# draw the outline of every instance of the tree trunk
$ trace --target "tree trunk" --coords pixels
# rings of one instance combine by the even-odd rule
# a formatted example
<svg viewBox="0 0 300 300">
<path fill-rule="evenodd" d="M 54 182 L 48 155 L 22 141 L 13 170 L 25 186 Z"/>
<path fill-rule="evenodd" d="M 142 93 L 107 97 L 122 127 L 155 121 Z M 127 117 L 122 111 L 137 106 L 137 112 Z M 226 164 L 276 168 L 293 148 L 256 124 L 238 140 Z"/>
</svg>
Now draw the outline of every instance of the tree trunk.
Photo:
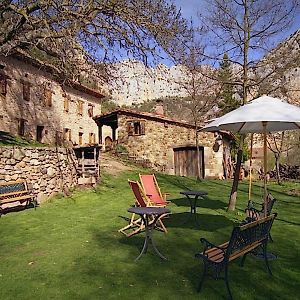
<svg viewBox="0 0 300 300">
<path fill-rule="evenodd" d="M 196 145 L 197 161 L 197 181 L 201 181 L 201 175 L 200 160 L 199 142 L 198 139 L 198 128 L 196 125 Z"/>
<path fill-rule="evenodd" d="M 278 185 L 281 185 L 281 180 L 279 166 L 280 155 L 278 154 L 279 153 L 275 154 L 275 159 L 276 175 Z"/>
<path fill-rule="evenodd" d="M 243 153 L 243 150 L 240 148 L 238 151 L 237 155 L 237 159 L 233 182 L 231 192 L 229 201 L 227 211 L 234 211 L 235 209 L 237 197 L 237 192 L 239 180 L 241 166 Z"/>
<path fill-rule="evenodd" d="M 250 30 L 249 13 L 248 0 L 244 0 L 243 4 L 244 8 L 243 36 L 244 43 L 243 48 L 243 82 L 242 80 L 243 86 L 243 105 L 247 104 L 248 84 L 248 55 L 250 39 Z M 227 210 L 234 212 L 237 198 L 237 192 L 239 180 L 241 166 L 243 153 L 243 146 L 245 135 L 242 133 L 239 148 L 237 158 L 236 166 L 234 175 L 234 179 L 231 192 Z"/>
</svg>

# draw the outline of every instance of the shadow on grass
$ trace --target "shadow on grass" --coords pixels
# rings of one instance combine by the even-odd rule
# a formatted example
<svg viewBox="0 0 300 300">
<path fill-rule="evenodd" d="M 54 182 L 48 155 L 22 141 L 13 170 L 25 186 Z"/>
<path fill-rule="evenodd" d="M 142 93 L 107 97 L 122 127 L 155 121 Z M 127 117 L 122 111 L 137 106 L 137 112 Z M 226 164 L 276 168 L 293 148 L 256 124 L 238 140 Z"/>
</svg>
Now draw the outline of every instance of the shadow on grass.
<svg viewBox="0 0 300 300">
<path fill-rule="evenodd" d="M 226 207 L 226 204 L 223 202 L 219 200 L 213 200 L 209 197 L 205 196 L 197 199 L 196 206 L 202 208 L 218 209 L 222 209 Z M 169 200 L 177 206 L 180 207 L 190 207 L 190 202 L 185 196 L 184 198 L 180 198 Z"/>
<path fill-rule="evenodd" d="M 180 213 L 172 214 L 169 219 L 164 219 L 164 223 L 167 228 L 170 227 L 184 228 L 195 229 L 200 229 L 204 231 L 209 231 L 213 232 L 221 228 L 229 226 L 233 226 L 234 224 L 233 222 L 222 215 L 200 214 L 197 213 L 197 224 L 195 221 L 195 217 L 188 212 L 183 212 L 185 213 Z"/>
<path fill-rule="evenodd" d="M 4 215 L 8 213 L 24 211 L 24 210 L 34 208 L 34 206 L 31 202 L 28 206 L 22 205 L 16 205 L 12 207 L 8 207 L 4 208 L 1 210 L 1 214 Z"/>
<path fill-rule="evenodd" d="M 293 225 L 300 226 L 300 223 L 298 223 L 286 220 L 278 218 L 277 219 L 277 220 L 285 223 Z"/>
</svg>

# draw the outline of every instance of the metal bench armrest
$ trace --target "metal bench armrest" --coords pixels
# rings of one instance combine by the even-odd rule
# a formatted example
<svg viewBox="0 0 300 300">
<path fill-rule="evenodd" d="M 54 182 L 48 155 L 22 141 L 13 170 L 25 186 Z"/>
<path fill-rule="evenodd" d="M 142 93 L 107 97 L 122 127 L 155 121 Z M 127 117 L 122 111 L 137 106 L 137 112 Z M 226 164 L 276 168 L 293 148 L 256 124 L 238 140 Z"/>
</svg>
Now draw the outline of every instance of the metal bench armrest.
<svg viewBox="0 0 300 300">
<path fill-rule="evenodd" d="M 214 244 L 210 242 L 206 239 L 204 238 L 200 238 L 200 241 L 203 245 L 204 243 L 204 249 L 203 253 L 208 249 L 212 248 L 216 248 L 221 250 L 223 251 L 227 248 L 225 247 L 221 247 Z"/>
</svg>

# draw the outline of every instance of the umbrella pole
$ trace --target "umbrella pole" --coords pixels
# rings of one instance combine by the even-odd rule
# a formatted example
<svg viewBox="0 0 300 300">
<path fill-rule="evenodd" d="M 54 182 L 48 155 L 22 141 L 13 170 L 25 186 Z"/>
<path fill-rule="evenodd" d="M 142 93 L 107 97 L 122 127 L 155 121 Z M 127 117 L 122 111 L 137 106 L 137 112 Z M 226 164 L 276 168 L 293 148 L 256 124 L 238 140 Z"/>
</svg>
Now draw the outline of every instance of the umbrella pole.
<svg viewBox="0 0 300 300">
<path fill-rule="evenodd" d="M 264 215 L 266 218 L 267 214 L 267 178 L 267 134 L 266 130 L 267 122 L 265 121 L 263 121 L 263 130 L 264 148 Z"/>
<path fill-rule="evenodd" d="M 249 175 L 249 184 L 248 197 L 248 201 L 251 201 L 252 187 L 252 162 L 253 146 L 253 132 L 251 135 L 250 153 L 250 158 Z"/>
</svg>

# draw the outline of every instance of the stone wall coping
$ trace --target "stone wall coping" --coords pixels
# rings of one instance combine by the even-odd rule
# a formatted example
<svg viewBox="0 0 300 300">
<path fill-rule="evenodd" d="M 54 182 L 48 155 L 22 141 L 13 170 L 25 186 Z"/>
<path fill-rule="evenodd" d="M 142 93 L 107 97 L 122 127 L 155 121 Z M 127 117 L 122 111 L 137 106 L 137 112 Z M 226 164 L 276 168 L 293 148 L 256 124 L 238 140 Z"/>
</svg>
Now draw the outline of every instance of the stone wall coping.
<svg viewBox="0 0 300 300">
<path fill-rule="evenodd" d="M 54 147 L 56 146 L 50 147 L 41 147 L 27 146 L 23 147 L 25 146 L 12 145 L 14 146 L 2 146 L 1 144 L 0 149 L 7 149 L 9 150 L 14 149 L 31 150 L 55 150 L 64 151 L 68 148 L 62 147 Z"/>
</svg>

